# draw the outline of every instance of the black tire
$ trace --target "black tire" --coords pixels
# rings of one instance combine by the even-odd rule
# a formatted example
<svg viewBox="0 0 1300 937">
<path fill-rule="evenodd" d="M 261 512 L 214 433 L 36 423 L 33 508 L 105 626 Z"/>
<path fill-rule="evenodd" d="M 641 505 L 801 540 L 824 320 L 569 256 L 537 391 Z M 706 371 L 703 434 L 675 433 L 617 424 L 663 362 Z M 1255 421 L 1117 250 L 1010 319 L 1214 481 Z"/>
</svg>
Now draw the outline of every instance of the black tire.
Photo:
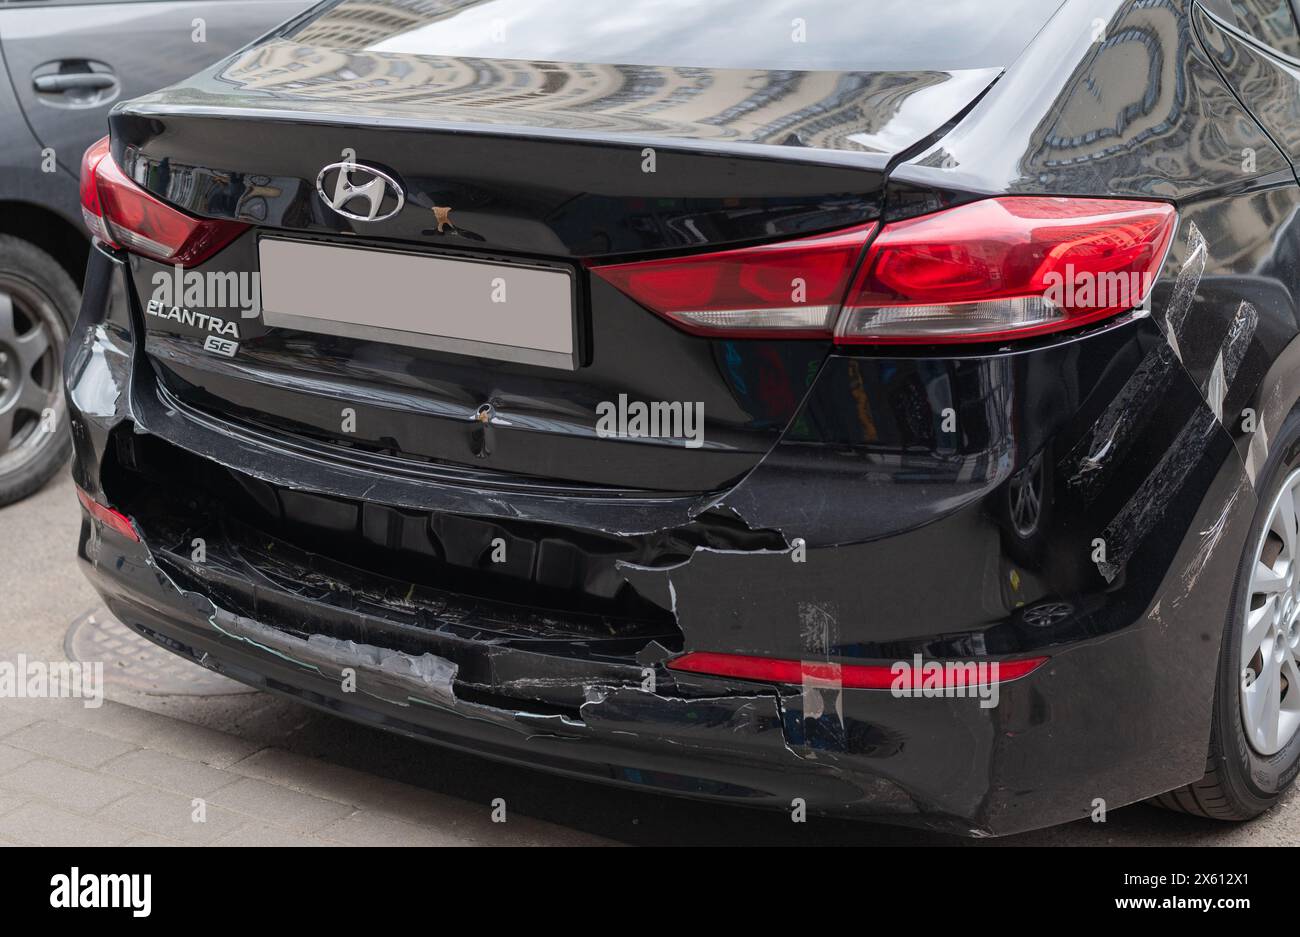
<svg viewBox="0 0 1300 937">
<path fill-rule="evenodd" d="M 0 506 L 17 501 L 37 491 L 57 473 L 69 457 L 71 446 L 67 409 L 62 389 L 62 361 L 68 333 L 80 307 L 80 294 L 73 280 L 53 257 L 28 242 L 9 235 L 0 235 Z M 43 340 L 45 350 L 35 351 Z"/>
<path fill-rule="evenodd" d="M 1250 573 L 1274 503 L 1284 481 L 1300 466 L 1300 414 L 1293 413 L 1277 436 L 1256 488 L 1258 502 L 1245 550 L 1238 566 L 1220 657 L 1213 709 L 1210 743 L 1205 775 L 1198 781 L 1152 799 L 1157 806 L 1199 816 L 1229 821 L 1245 821 L 1264 813 L 1281 799 L 1300 771 L 1300 731 L 1274 755 L 1262 755 L 1249 743 L 1241 712 L 1241 697 L 1243 664 L 1241 646 Z M 1286 692 L 1300 692 L 1300 687 L 1288 687 Z"/>
</svg>

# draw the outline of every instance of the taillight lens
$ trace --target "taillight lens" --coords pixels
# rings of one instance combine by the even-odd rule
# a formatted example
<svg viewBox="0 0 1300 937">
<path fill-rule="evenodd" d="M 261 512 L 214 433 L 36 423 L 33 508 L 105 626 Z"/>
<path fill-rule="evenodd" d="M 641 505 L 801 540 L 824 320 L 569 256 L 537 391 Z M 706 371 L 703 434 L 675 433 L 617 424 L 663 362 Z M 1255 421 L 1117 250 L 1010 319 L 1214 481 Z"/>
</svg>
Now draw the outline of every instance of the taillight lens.
<svg viewBox="0 0 1300 937">
<path fill-rule="evenodd" d="M 990 198 L 883 227 L 873 242 L 874 224 L 816 237 L 693 256 L 590 267 L 591 271 L 643 305 L 693 334 L 726 337 L 827 337 L 833 333 L 837 344 L 943 343 L 1005 340 L 1076 327 L 1143 305 L 1172 239 L 1178 216 L 1172 205 L 1148 201 L 1026 196 Z"/>
<path fill-rule="evenodd" d="M 975 202 L 927 216 L 886 225 L 874 243 L 844 303 L 836 331 L 836 343 L 923 343 L 1002 340 L 1074 327 L 1143 305 L 1177 224 L 1175 208 L 1165 203 L 1123 200 L 1040 197 L 1002 197 Z"/>
<path fill-rule="evenodd" d="M 95 177 L 96 168 L 99 162 L 110 155 L 109 137 L 105 136 L 90 146 L 83 155 L 80 171 L 80 197 L 83 220 L 93 237 L 112 247 L 120 247 L 109 232 L 103 216 L 103 210 Z"/>
<path fill-rule="evenodd" d="M 92 235 L 112 247 L 119 247 L 165 263 L 189 266 L 200 263 L 223 248 L 249 226 L 238 222 L 195 218 L 161 201 L 131 181 L 120 169 L 111 156 L 108 137 L 104 137 L 87 150 L 82 159 L 80 186 L 83 218 Z"/>
<path fill-rule="evenodd" d="M 851 272 L 876 226 L 865 225 L 822 236 L 692 256 L 591 267 L 591 272 L 653 311 L 693 334 L 744 337 L 830 337 Z"/>
</svg>

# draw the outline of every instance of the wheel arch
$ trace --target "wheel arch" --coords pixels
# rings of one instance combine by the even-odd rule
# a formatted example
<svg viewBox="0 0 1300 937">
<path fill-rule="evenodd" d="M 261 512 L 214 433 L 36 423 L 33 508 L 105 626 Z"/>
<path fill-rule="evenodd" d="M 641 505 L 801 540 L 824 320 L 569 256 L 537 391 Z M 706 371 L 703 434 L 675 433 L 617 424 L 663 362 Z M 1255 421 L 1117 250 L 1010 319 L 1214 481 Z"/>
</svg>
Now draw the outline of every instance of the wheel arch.
<svg viewBox="0 0 1300 937">
<path fill-rule="evenodd" d="M 1285 420 L 1300 406 L 1300 334 L 1296 334 L 1275 358 L 1259 382 L 1247 405 L 1255 414 L 1254 432 L 1244 434 L 1240 448 L 1251 482 L 1256 484 L 1258 475 L 1265 465 L 1272 443 Z"/>
</svg>

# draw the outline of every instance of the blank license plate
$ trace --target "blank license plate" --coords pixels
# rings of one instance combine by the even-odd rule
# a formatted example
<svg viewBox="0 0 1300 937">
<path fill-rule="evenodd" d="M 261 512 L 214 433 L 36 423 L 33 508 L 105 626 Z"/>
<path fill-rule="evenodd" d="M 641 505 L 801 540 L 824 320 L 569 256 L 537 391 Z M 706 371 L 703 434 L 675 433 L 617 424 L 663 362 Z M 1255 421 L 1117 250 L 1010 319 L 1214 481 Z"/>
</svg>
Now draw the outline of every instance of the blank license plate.
<svg viewBox="0 0 1300 937">
<path fill-rule="evenodd" d="M 264 238 L 259 241 L 260 277 L 263 321 L 269 326 L 447 351 L 461 354 L 570 370 L 577 368 L 573 277 L 569 271 L 552 267 L 492 263 L 393 251 Z"/>
</svg>

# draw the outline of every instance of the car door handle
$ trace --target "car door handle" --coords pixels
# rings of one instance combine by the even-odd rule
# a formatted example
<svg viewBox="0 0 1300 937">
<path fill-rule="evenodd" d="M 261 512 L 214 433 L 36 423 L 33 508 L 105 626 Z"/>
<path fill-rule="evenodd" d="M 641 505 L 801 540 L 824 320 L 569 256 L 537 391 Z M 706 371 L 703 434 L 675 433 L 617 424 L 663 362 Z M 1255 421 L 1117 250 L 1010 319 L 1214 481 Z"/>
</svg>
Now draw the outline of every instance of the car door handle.
<svg viewBox="0 0 1300 937">
<path fill-rule="evenodd" d="M 36 90 L 43 93 L 63 93 L 70 90 L 100 90 L 113 87 L 116 79 L 110 74 L 88 72 L 86 73 L 69 73 L 41 75 L 34 78 L 33 83 Z"/>
</svg>

